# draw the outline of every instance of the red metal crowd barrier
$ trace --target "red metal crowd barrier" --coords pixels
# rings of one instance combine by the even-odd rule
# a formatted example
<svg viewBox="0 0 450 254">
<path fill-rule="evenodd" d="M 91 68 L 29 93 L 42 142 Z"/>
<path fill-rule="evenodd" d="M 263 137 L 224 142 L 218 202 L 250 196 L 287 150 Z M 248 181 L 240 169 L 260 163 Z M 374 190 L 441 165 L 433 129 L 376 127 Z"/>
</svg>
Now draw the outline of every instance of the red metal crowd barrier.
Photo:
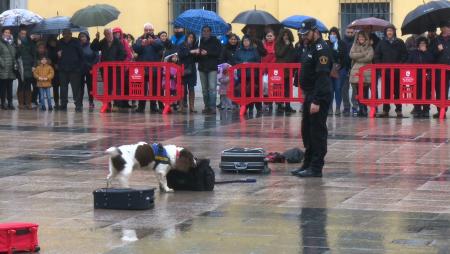
<svg viewBox="0 0 450 254">
<path fill-rule="evenodd" d="M 172 63 L 162 62 L 102 62 L 93 66 L 92 70 L 93 80 L 93 98 L 104 102 L 100 112 L 107 112 L 110 108 L 111 101 L 134 100 L 159 101 L 165 104 L 163 112 L 165 114 L 170 113 L 170 105 L 175 102 L 180 101 L 183 97 L 184 90 L 183 89 L 182 79 L 183 67 Z"/>
<path fill-rule="evenodd" d="M 450 79 L 450 65 L 428 64 L 370 64 L 361 67 L 358 74 L 359 76 L 358 93 L 357 98 L 360 103 L 370 107 L 370 117 L 374 118 L 376 106 L 383 104 L 403 104 L 434 105 L 440 109 L 440 117 L 442 120 L 445 116 L 446 109 L 450 104 L 447 87 Z M 365 81 L 364 76 L 370 76 L 370 84 L 366 84 L 366 93 L 364 93 Z"/>
<path fill-rule="evenodd" d="M 228 97 L 234 102 L 240 105 L 240 115 L 244 115 L 247 109 L 247 105 L 252 103 L 273 102 L 303 102 L 303 98 L 300 90 L 293 86 L 298 83 L 301 65 L 296 63 L 245 63 L 232 66 L 229 70 L 230 83 L 228 91 Z"/>
</svg>

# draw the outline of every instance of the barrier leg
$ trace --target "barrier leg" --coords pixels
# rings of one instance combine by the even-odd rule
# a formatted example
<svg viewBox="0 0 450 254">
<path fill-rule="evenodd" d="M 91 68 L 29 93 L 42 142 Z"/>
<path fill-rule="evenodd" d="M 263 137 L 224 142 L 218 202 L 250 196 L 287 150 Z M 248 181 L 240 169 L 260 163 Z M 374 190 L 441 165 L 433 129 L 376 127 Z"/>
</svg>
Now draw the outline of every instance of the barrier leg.
<svg viewBox="0 0 450 254">
<path fill-rule="evenodd" d="M 247 104 L 241 104 L 240 111 L 240 115 L 242 116 L 246 114 L 247 110 Z"/>
<path fill-rule="evenodd" d="M 164 107 L 163 114 L 167 114 L 171 112 L 171 107 L 170 109 L 171 104 L 169 103 L 164 103 Z"/>
<path fill-rule="evenodd" d="M 110 110 L 110 105 L 111 101 L 102 101 L 102 106 L 100 112 L 103 113 L 109 112 L 111 109 Z"/>
<path fill-rule="evenodd" d="M 439 119 L 444 119 L 445 117 L 447 107 L 442 107 L 444 106 L 440 107 L 440 111 L 439 114 L 440 112 Z"/>
<path fill-rule="evenodd" d="M 370 116 L 370 118 L 374 118 L 376 114 L 376 106 L 371 105 L 369 106 L 370 112 L 369 118 Z"/>
</svg>

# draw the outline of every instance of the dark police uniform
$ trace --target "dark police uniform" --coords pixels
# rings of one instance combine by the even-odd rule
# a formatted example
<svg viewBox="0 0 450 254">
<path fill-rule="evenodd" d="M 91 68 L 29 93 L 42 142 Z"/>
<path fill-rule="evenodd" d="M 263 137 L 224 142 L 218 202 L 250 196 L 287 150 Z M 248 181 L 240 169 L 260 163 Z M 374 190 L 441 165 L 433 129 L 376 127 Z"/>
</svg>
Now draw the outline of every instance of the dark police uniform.
<svg viewBox="0 0 450 254">
<path fill-rule="evenodd" d="M 300 79 L 300 85 L 303 91 L 305 99 L 303 109 L 303 116 L 301 128 L 302 136 L 305 149 L 305 153 L 303 169 L 309 169 L 315 173 L 315 176 L 321 176 L 322 169 L 324 165 L 324 158 L 327 152 L 327 140 L 328 132 L 326 123 L 327 119 L 329 106 L 332 100 L 332 96 L 331 81 L 329 76 L 332 66 L 331 53 L 327 44 L 323 39 L 318 39 L 316 42 L 308 46 L 307 50 L 302 58 L 302 63 Z M 320 106 L 320 111 L 311 115 L 310 109 L 312 103 Z"/>
</svg>

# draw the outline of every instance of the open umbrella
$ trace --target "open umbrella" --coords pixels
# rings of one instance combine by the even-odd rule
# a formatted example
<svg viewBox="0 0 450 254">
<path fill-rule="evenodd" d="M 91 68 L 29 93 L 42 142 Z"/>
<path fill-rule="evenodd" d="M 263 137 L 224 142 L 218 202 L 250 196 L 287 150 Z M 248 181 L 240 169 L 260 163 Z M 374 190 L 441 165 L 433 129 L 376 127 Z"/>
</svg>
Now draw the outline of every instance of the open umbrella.
<svg viewBox="0 0 450 254">
<path fill-rule="evenodd" d="M 432 1 L 421 5 L 416 8 L 412 11 L 408 13 L 404 20 L 402 24 L 401 30 L 403 35 L 408 34 L 420 34 L 427 31 L 431 30 L 437 27 L 442 23 L 450 20 L 450 1 Z"/>
<path fill-rule="evenodd" d="M 87 31 L 86 27 L 82 27 L 72 24 L 70 21 L 70 17 L 61 16 L 58 16 L 54 17 L 45 19 L 40 23 L 39 23 L 33 27 L 32 32 L 32 33 L 37 34 L 51 34 L 56 35 L 62 33 L 63 29 L 68 29 L 73 32 L 78 32 Z"/>
<path fill-rule="evenodd" d="M 117 19 L 120 13 L 121 12 L 111 5 L 103 4 L 98 4 L 89 6 L 79 10 L 76 12 L 74 14 L 70 20 L 73 24 L 80 26 L 87 27 L 104 26 L 113 21 Z"/>
<path fill-rule="evenodd" d="M 256 10 L 256 6 L 254 10 L 245 11 L 239 14 L 233 19 L 232 23 L 237 23 L 251 25 L 269 25 L 280 24 L 280 22 L 268 12 L 260 10 Z"/>
<path fill-rule="evenodd" d="M 219 16 L 214 12 L 206 10 L 200 9 L 191 9 L 184 12 L 175 19 L 173 23 L 175 26 L 179 26 L 191 31 L 199 35 L 201 31 L 204 26 L 208 26 L 211 28 L 213 36 L 218 36 L 223 35 L 229 30 L 227 23 Z"/>
<path fill-rule="evenodd" d="M 363 30 L 369 32 L 382 31 L 387 27 L 391 25 L 391 23 L 385 20 L 377 18 L 371 17 L 367 18 L 358 19 L 352 22 L 348 27 L 348 28 L 352 28 L 358 30 Z"/>
<path fill-rule="evenodd" d="M 7 27 L 14 27 L 31 25 L 36 24 L 42 21 L 43 19 L 42 17 L 28 10 L 22 9 L 13 9 L 5 11 L 4 12 L 0 14 L 0 26 Z"/>
<path fill-rule="evenodd" d="M 290 28 L 297 29 L 297 30 L 301 28 L 301 25 L 304 21 L 313 17 L 308 16 L 304 15 L 294 15 L 289 17 L 288 17 L 281 22 L 284 26 Z M 317 25 L 320 32 L 324 33 L 328 32 L 328 28 L 320 21 L 316 19 Z"/>
</svg>

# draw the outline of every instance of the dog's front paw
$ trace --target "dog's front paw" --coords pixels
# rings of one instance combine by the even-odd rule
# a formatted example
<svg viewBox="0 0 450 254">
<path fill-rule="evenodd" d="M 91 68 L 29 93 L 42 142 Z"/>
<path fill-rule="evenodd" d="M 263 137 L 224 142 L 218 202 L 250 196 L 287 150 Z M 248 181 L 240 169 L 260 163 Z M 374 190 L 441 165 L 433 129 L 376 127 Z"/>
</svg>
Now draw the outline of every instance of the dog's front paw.
<svg viewBox="0 0 450 254">
<path fill-rule="evenodd" d="M 173 193 L 174 191 L 174 190 L 170 188 L 166 188 L 165 187 L 164 192 L 169 193 Z"/>
</svg>

